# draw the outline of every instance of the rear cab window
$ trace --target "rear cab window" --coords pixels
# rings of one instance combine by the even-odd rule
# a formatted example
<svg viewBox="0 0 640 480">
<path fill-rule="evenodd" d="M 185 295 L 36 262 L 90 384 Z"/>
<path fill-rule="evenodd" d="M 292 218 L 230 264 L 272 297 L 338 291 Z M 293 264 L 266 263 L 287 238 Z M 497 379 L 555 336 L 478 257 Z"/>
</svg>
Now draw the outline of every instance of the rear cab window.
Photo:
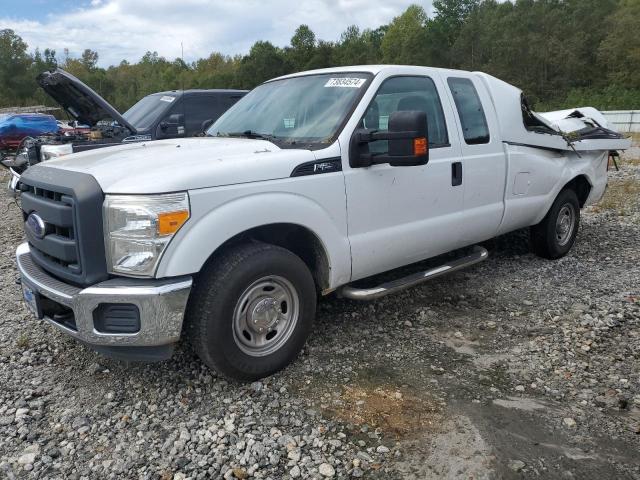
<svg viewBox="0 0 640 480">
<path fill-rule="evenodd" d="M 486 144 L 490 142 L 490 135 L 485 114 L 477 91 L 471 80 L 466 78 L 449 77 L 447 81 L 454 100 L 460 121 L 464 139 L 466 144 L 471 145 Z"/>
</svg>

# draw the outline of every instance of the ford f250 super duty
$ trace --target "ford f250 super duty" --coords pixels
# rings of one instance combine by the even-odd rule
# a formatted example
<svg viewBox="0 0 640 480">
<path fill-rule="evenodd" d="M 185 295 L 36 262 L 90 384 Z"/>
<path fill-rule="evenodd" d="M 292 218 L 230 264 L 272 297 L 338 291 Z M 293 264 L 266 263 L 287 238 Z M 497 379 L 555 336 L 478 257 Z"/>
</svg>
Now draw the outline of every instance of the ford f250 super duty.
<svg viewBox="0 0 640 480">
<path fill-rule="evenodd" d="M 319 296 L 333 292 L 350 299 L 371 300 L 486 259 L 487 251 L 477 243 L 529 226 L 534 252 L 552 260 L 568 253 L 577 235 L 581 208 L 600 199 L 606 189 L 609 152 L 629 147 L 629 141 L 609 129 L 600 112 L 589 107 L 539 115 L 530 110 L 520 90 L 487 74 L 409 66 L 359 66 L 311 71 L 281 77 L 259 85 L 210 126 L 206 137 L 145 142 L 74 154 L 30 167 L 23 176 L 21 201 L 27 241 L 16 250 L 24 298 L 37 317 L 99 351 L 121 358 L 147 360 L 168 358 L 179 339 L 186 336 L 203 362 L 227 376 L 245 380 L 260 378 L 283 368 L 297 356 L 310 332 Z M 368 286 L 356 281 L 460 249 L 462 253 L 431 268 Z"/>
</svg>

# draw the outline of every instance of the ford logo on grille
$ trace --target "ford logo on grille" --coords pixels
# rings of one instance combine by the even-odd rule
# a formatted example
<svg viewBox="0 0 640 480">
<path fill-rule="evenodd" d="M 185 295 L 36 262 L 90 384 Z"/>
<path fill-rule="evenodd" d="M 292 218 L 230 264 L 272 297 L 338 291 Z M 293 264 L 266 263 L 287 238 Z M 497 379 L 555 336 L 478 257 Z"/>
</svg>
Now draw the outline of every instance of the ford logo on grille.
<svg viewBox="0 0 640 480">
<path fill-rule="evenodd" d="M 33 212 L 34 213 L 29 214 L 26 221 L 27 226 L 29 227 L 31 231 L 36 237 L 40 239 L 44 238 L 46 231 L 46 227 L 45 223 L 42 219 L 37 213 Z"/>
</svg>

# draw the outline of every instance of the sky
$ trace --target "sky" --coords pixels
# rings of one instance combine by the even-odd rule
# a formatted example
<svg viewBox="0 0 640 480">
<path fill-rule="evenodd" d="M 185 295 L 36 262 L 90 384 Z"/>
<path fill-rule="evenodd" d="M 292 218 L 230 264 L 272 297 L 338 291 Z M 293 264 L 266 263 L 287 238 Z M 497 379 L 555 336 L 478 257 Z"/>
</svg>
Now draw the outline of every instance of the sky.
<svg viewBox="0 0 640 480">
<path fill-rule="evenodd" d="M 157 51 L 159 55 L 172 59 L 180 56 L 182 42 L 186 62 L 205 57 L 214 51 L 229 55 L 248 53 L 251 46 L 256 40 L 268 40 L 278 46 L 286 46 L 299 24 L 308 24 L 318 39 L 337 40 L 348 25 L 354 24 L 362 28 L 376 28 L 400 14 L 412 3 L 420 3 L 429 13 L 432 1 L 399 0 L 128 0 L 0 0 L 0 29 L 10 28 L 22 37 L 32 51 L 38 48 L 54 48 L 59 59 L 63 59 L 63 52 L 66 47 L 72 56 L 78 56 L 86 47 L 99 52 L 99 65 L 104 67 L 117 64 L 124 59 L 135 63 L 148 51 Z"/>
</svg>

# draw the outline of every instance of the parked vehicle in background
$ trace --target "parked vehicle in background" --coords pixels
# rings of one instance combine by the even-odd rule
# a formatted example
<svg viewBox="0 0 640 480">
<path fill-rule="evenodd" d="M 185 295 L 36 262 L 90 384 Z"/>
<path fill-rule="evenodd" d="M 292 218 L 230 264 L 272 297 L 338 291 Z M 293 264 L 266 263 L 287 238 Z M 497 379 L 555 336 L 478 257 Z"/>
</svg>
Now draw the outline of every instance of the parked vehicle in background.
<svg viewBox="0 0 640 480">
<path fill-rule="evenodd" d="M 204 363 L 230 377 L 248 381 L 274 373 L 296 358 L 311 331 L 318 296 L 334 292 L 355 300 L 371 300 L 482 261 L 488 254 L 478 243 L 513 230 L 530 227 L 533 251 L 544 258 L 557 259 L 569 253 L 578 232 L 581 207 L 598 201 L 605 192 L 609 151 L 628 148 L 631 142 L 609 128 L 597 109 L 581 108 L 541 115 L 531 111 L 520 90 L 487 74 L 409 66 L 357 66 L 302 72 L 261 84 L 212 124 L 206 138 L 178 139 L 121 146 L 53 160 L 30 168 L 22 178 L 22 204 L 27 242 L 17 248 L 17 261 L 25 300 L 36 316 L 101 352 L 122 358 L 152 360 L 170 357 L 176 342 L 185 335 Z M 396 276 L 392 270 L 455 250 L 459 253 L 434 267 Z M 394 279 L 372 284 L 372 277 L 385 272 Z"/>
<path fill-rule="evenodd" d="M 90 126 L 81 124 L 76 121 L 66 121 L 58 120 L 59 133 L 66 136 L 82 134 L 89 134 L 91 130 Z"/>
<path fill-rule="evenodd" d="M 47 134 L 54 134 L 58 132 L 59 128 L 56 118 L 51 115 L 37 113 L 27 114 L 16 114 L 0 115 L 0 151 L 12 151 L 16 149 L 24 138 L 30 136 L 37 136 Z"/>
<path fill-rule="evenodd" d="M 104 144 L 192 136 L 202 133 L 204 124 L 215 120 L 247 92 L 242 90 L 178 90 L 154 93 L 141 99 L 122 115 L 98 94 L 74 76 L 60 69 L 44 72 L 37 78 L 38 85 L 67 112 L 72 119 L 91 128 L 92 132 L 88 139 L 78 139 L 72 144 L 73 152 L 96 148 Z"/>
<path fill-rule="evenodd" d="M 15 159 L 10 161 L 13 177 L 12 184 L 16 185 L 20 174 L 30 165 L 72 153 L 126 143 L 172 138 L 196 136 L 203 133 L 205 129 L 232 105 L 247 93 L 243 90 L 216 89 L 198 90 L 177 90 L 154 93 L 141 99 L 122 115 L 98 94 L 74 76 L 60 69 L 43 72 L 36 80 L 44 91 L 62 107 L 72 120 L 68 128 L 40 132 L 35 131 L 20 146 Z"/>
</svg>

